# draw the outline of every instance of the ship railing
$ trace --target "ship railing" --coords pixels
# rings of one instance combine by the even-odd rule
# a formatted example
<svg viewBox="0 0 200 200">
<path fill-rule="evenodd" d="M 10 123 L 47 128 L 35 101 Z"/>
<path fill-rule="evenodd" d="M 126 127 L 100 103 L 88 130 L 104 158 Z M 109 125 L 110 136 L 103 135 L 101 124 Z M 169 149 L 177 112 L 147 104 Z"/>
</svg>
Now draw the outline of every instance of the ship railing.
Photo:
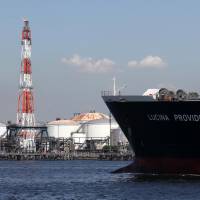
<svg viewBox="0 0 200 200">
<path fill-rule="evenodd" d="M 109 91 L 101 91 L 101 96 L 113 96 L 113 92 L 108 90 Z"/>
</svg>

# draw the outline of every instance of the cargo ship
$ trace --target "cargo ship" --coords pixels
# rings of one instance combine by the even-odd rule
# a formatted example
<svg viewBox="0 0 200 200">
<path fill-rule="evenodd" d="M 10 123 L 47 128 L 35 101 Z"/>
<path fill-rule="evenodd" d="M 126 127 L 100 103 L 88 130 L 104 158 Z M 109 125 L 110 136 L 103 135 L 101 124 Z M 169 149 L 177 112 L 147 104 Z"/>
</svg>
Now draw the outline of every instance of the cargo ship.
<svg viewBox="0 0 200 200">
<path fill-rule="evenodd" d="M 165 88 L 159 89 L 149 89 L 142 95 L 135 96 L 113 95 L 103 92 L 102 97 L 110 111 L 126 136 L 135 154 L 135 157 L 132 164 L 117 171 L 121 172 L 150 173 L 157 174 L 196 174 L 200 175 L 200 95 L 196 92 L 190 92 L 188 93 L 181 89 L 175 91 L 171 91 Z"/>
</svg>

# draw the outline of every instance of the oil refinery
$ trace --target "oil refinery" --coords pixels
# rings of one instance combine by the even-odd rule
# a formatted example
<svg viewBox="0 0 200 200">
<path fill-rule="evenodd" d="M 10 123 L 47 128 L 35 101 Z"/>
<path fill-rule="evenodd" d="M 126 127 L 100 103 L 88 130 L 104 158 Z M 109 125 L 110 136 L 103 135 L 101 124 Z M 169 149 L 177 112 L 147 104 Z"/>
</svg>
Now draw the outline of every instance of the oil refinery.
<svg viewBox="0 0 200 200">
<path fill-rule="evenodd" d="M 8 124 L 0 123 L 0 147 L 1 155 L 38 154 L 58 153 L 60 154 L 73 153 L 77 151 L 93 151 L 102 152 L 109 149 L 111 152 L 113 147 L 118 150 L 123 149 L 123 151 L 128 151 L 129 144 L 127 140 L 116 121 L 110 116 L 93 110 L 86 113 L 77 113 L 69 119 L 62 119 L 58 118 L 55 120 L 41 124 L 36 123 L 34 112 L 34 104 L 33 87 L 32 76 L 31 53 L 32 40 L 30 24 L 28 20 L 25 18 L 21 35 L 21 57 L 20 76 L 18 97 L 17 110 L 17 116 L 16 123 L 6 122 Z M 115 80 L 114 78 L 114 94 L 116 93 Z"/>
</svg>

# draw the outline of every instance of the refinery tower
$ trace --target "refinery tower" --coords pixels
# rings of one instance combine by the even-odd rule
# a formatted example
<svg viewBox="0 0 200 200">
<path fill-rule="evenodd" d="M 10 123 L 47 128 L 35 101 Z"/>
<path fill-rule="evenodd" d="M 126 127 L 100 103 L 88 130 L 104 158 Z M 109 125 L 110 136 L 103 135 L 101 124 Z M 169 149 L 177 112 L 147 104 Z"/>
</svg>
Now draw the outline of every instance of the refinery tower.
<svg viewBox="0 0 200 200">
<path fill-rule="evenodd" d="M 21 148 L 25 150 L 26 151 L 35 151 L 35 136 L 36 132 L 34 128 L 35 124 L 34 107 L 33 90 L 32 79 L 31 56 L 31 47 L 32 43 L 31 32 L 29 25 L 29 21 L 26 19 L 24 19 L 24 24 L 21 37 L 21 59 L 20 76 L 19 93 L 18 98 L 17 119 L 17 125 L 21 127 L 21 128 L 18 134 L 19 136 L 20 144 Z"/>
</svg>

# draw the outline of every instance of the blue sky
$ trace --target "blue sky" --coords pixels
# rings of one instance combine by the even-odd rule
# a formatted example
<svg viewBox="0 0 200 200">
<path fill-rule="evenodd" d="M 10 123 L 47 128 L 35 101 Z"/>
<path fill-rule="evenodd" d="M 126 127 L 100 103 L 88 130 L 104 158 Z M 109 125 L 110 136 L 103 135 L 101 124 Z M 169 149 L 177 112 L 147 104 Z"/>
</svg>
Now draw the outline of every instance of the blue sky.
<svg viewBox="0 0 200 200">
<path fill-rule="evenodd" d="M 107 90 L 112 88 L 112 77 L 116 75 L 118 87 L 126 83 L 127 87 L 123 92 L 127 94 L 141 94 L 148 88 L 169 87 L 200 91 L 199 83 L 200 63 L 200 11 L 200 0 L 170 0 L 166 1 L 156 0 L 71 0 L 42 0 L 17 1 L 9 0 L 0 0 L 0 23 L 1 27 L 0 48 L 0 90 L 1 94 L 0 115 L 0 121 L 11 120 L 15 121 L 19 80 L 21 46 L 20 45 L 20 36 L 23 23 L 23 17 L 27 17 L 30 21 L 33 39 L 32 54 L 32 62 L 36 118 L 40 121 L 52 120 L 57 117 L 68 118 L 76 112 L 86 112 L 92 110 L 107 113 L 108 111 L 100 95 L 101 90 Z"/>
</svg>

